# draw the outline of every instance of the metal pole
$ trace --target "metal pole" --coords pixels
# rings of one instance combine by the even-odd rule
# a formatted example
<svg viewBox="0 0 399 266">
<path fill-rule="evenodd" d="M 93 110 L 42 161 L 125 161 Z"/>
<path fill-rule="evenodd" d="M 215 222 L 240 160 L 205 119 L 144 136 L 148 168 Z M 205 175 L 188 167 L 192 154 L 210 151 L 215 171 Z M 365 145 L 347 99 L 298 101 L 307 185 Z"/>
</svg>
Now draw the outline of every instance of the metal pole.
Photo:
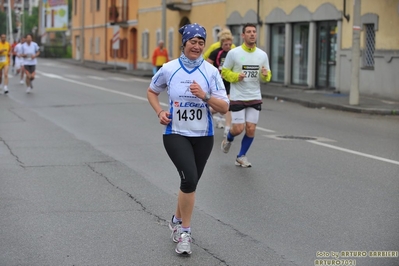
<svg viewBox="0 0 399 266">
<path fill-rule="evenodd" d="M 21 37 L 23 37 L 25 32 L 25 18 L 24 1 L 22 1 L 21 16 L 21 22 L 20 20 L 21 26 Z M 42 13 L 41 8 L 42 10 L 40 0 L 39 5 L 39 21 L 41 21 L 41 15 Z M 39 23 L 39 32 L 40 37 L 42 33 L 41 27 L 41 24 Z"/>
<path fill-rule="evenodd" d="M 96 7 L 94 1 L 92 0 L 91 1 L 90 5 L 91 3 L 92 19 L 92 43 L 89 45 L 91 45 L 92 57 L 92 61 L 95 61 L 95 26 L 94 28 L 95 20 L 95 15 L 94 17 Z"/>
<path fill-rule="evenodd" d="M 114 54 L 114 72 L 116 72 L 116 51 L 118 50 L 114 49 L 113 48 Z"/>
<path fill-rule="evenodd" d="M 85 9 L 85 0 L 81 0 L 81 32 L 80 43 L 81 63 L 84 64 L 84 51 L 85 53 L 84 44 L 84 24 L 85 15 L 84 17 Z"/>
<path fill-rule="evenodd" d="M 351 81 L 351 85 L 349 99 L 349 105 L 359 105 L 359 84 L 360 62 L 360 39 L 361 25 L 360 27 L 361 21 L 361 0 L 354 0 L 353 23 L 352 49 L 352 60 Z"/>
<path fill-rule="evenodd" d="M 161 33 L 162 39 L 164 42 L 166 46 L 166 0 L 162 0 L 162 31 Z"/>
<path fill-rule="evenodd" d="M 13 38 L 12 21 L 12 17 L 11 2 L 12 1 L 8 0 L 8 7 L 9 23 L 9 42 L 12 43 L 13 43 Z"/>
</svg>

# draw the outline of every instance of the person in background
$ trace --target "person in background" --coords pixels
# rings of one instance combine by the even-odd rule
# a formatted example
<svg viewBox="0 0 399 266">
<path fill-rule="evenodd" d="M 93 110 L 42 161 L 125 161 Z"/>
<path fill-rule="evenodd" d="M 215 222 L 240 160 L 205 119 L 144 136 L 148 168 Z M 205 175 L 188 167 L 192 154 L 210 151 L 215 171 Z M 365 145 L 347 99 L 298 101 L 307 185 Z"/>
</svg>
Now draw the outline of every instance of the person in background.
<svg viewBox="0 0 399 266">
<path fill-rule="evenodd" d="M 209 56 L 213 51 L 221 47 L 220 39 L 223 38 L 224 35 L 228 36 L 232 36 L 232 35 L 231 31 L 227 28 L 226 28 L 222 30 L 218 33 L 218 41 L 210 45 L 210 47 L 204 52 L 203 57 L 206 61 L 207 60 Z M 237 47 L 233 44 L 232 44 L 231 49 Z"/>
<path fill-rule="evenodd" d="M 231 50 L 231 47 L 233 43 L 233 37 L 232 35 L 227 33 L 228 34 L 223 34 L 220 39 L 220 42 L 221 46 L 212 52 L 208 58 L 207 61 L 212 64 L 221 72 L 223 64 L 228 52 Z M 217 127 L 223 127 L 225 128 L 224 133 L 224 137 L 226 137 L 228 131 L 229 131 L 231 124 L 231 114 L 232 113 L 228 112 L 224 115 L 225 121 L 225 125 L 220 126 L 221 120 L 222 119 L 218 119 L 216 123 L 218 124 Z M 230 94 L 230 82 L 226 81 L 222 76 L 226 90 L 228 98 Z"/>
<path fill-rule="evenodd" d="M 242 36 L 244 43 L 239 47 L 232 49 L 227 55 L 222 68 L 222 75 L 227 81 L 231 82 L 230 105 L 230 109 L 232 117 L 232 126 L 221 144 L 221 148 L 224 153 L 228 153 L 235 136 L 237 136 L 245 130 L 245 134 L 241 142 L 241 149 L 235 160 L 235 165 L 247 168 L 253 166 L 248 160 L 246 154 L 250 147 L 254 139 L 256 128 L 259 118 L 259 114 L 261 110 L 262 100 L 260 82 L 269 82 L 271 78 L 271 73 L 267 54 L 262 50 L 256 47 L 257 35 L 257 26 L 249 23 L 243 26 Z"/>
<path fill-rule="evenodd" d="M 229 101 L 220 75 L 217 69 L 202 58 L 202 53 L 205 46 L 206 36 L 205 28 L 196 23 L 186 25 L 178 30 L 182 35 L 182 52 L 179 58 L 173 60 L 163 65 L 153 78 L 147 91 L 147 98 L 159 119 L 160 124 L 164 125 L 163 142 L 166 151 L 176 168 L 180 178 L 180 188 L 178 194 L 176 210 L 170 222 L 169 227 L 172 232 L 172 240 L 177 244 L 175 250 L 177 254 L 191 254 L 191 219 L 194 207 L 197 186 L 213 147 L 214 137 L 213 121 L 210 107 L 217 112 L 224 113 L 228 111 Z M 165 90 L 169 97 L 169 106 L 168 110 L 163 110 L 159 101 L 159 94 Z"/>
<path fill-rule="evenodd" d="M 24 59 L 22 57 L 22 46 L 25 41 L 25 38 L 21 38 L 20 42 L 15 46 L 14 51 L 16 55 L 15 64 L 16 71 L 17 75 L 20 74 L 20 84 L 24 84 L 24 75 L 25 73 L 23 63 L 24 63 Z"/>
<path fill-rule="evenodd" d="M 22 45 L 22 55 L 21 55 L 24 59 L 24 68 L 26 76 L 26 82 L 27 88 L 26 93 L 30 93 L 33 88 L 33 84 L 32 83 L 35 78 L 35 76 L 37 61 L 36 57 L 40 55 L 40 52 L 39 47 L 36 42 L 32 42 L 32 36 L 33 35 L 29 34 L 26 37 L 26 41 Z"/>
<path fill-rule="evenodd" d="M 0 85 L 2 82 L 3 74 L 4 76 L 3 90 L 4 94 L 8 94 L 8 73 L 10 60 L 11 46 L 6 40 L 6 36 L 5 34 L 1 34 L 0 39 Z"/>
<path fill-rule="evenodd" d="M 12 73 L 15 73 L 16 53 L 14 51 L 15 48 L 18 43 L 16 40 L 15 40 L 11 46 L 12 52 Z"/>
<path fill-rule="evenodd" d="M 163 65 L 163 64 L 168 62 L 169 60 L 167 49 L 164 46 L 164 42 L 163 40 L 160 40 L 157 47 L 154 51 L 152 57 L 152 63 L 156 70 L 157 72 Z"/>
</svg>

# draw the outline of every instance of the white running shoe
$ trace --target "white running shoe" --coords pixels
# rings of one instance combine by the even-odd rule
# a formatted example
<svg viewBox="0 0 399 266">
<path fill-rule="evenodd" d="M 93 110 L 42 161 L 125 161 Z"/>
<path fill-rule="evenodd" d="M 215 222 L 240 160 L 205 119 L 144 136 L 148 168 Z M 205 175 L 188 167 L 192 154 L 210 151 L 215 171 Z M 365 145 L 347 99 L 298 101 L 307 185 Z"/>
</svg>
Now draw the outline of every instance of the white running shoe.
<svg viewBox="0 0 399 266">
<path fill-rule="evenodd" d="M 20 84 L 24 84 L 24 81 L 22 80 L 20 80 Z"/>
<path fill-rule="evenodd" d="M 244 155 L 240 157 L 237 157 L 235 163 L 236 166 L 240 166 L 244 168 L 247 168 L 252 166 L 250 162 L 248 162 L 248 160 L 246 156 Z"/>
<path fill-rule="evenodd" d="M 213 118 L 214 122 L 214 126 L 217 128 L 221 129 L 224 128 L 224 120 L 226 120 L 222 117 L 218 115 L 214 115 Z"/>
<path fill-rule="evenodd" d="M 223 121 L 224 120 L 220 119 L 217 121 L 216 128 L 223 129 L 224 127 Z"/>
<path fill-rule="evenodd" d="M 169 229 L 172 231 L 171 236 L 172 240 L 174 243 L 178 243 L 179 242 L 179 238 L 181 233 L 181 223 L 173 223 L 171 220 L 169 223 Z"/>
<path fill-rule="evenodd" d="M 224 138 L 221 144 L 221 149 L 224 153 L 228 153 L 232 143 L 227 140 L 227 138 Z"/>
<path fill-rule="evenodd" d="M 3 89 L 4 94 L 7 94 L 9 92 L 7 87 L 5 85 Z"/>
<path fill-rule="evenodd" d="M 182 232 L 178 240 L 178 241 L 177 245 L 175 249 L 176 253 L 181 254 L 188 254 L 188 255 L 192 254 L 191 247 L 192 238 L 190 233 L 186 232 Z"/>
<path fill-rule="evenodd" d="M 32 89 L 30 88 L 32 87 L 27 87 L 26 92 L 26 93 L 30 93 Z"/>
</svg>

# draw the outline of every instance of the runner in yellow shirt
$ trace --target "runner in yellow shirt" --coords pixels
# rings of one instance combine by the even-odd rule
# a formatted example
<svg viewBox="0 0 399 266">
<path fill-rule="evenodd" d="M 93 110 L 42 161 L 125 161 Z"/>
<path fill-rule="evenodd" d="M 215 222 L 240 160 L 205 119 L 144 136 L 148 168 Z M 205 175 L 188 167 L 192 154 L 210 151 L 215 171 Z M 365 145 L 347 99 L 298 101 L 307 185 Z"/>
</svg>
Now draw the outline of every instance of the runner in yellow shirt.
<svg viewBox="0 0 399 266">
<path fill-rule="evenodd" d="M 10 44 L 6 41 L 6 36 L 5 34 L 1 34 L 0 47 L 0 84 L 2 83 L 3 71 L 4 73 L 4 81 L 3 88 L 4 94 L 8 94 L 8 87 L 7 89 L 8 81 L 8 73 L 10 58 L 11 48 Z"/>
<path fill-rule="evenodd" d="M 216 42 L 210 45 L 210 47 L 203 53 L 203 57 L 206 61 L 207 60 L 211 53 L 215 50 L 221 47 L 220 39 L 224 38 L 224 37 L 232 35 L 230 30 L 227 28 L 226 28 L 222 30 L 218 33 L 218 36 L 219 40 Z M 236 46 L 233 44 L 232 43 L 231 49 L 235 48 Z"/>
</svg>

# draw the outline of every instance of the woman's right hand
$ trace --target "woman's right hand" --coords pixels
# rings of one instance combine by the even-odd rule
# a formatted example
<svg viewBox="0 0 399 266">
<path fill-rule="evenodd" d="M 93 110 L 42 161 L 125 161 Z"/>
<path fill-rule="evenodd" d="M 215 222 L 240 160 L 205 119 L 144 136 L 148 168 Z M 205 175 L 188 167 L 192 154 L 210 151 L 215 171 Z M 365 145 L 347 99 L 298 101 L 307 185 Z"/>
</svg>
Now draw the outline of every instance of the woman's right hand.
<svg viewBox="0 0 399 266">
<path fill-rule="evenodd" d="M 168 117 L 170 117 L 170 113 L 167 111 L 163 111 L 159 114 L 160 124 L 164 125 L 168 125 L 171 121 L 172 120 Z"/>
</svg>

